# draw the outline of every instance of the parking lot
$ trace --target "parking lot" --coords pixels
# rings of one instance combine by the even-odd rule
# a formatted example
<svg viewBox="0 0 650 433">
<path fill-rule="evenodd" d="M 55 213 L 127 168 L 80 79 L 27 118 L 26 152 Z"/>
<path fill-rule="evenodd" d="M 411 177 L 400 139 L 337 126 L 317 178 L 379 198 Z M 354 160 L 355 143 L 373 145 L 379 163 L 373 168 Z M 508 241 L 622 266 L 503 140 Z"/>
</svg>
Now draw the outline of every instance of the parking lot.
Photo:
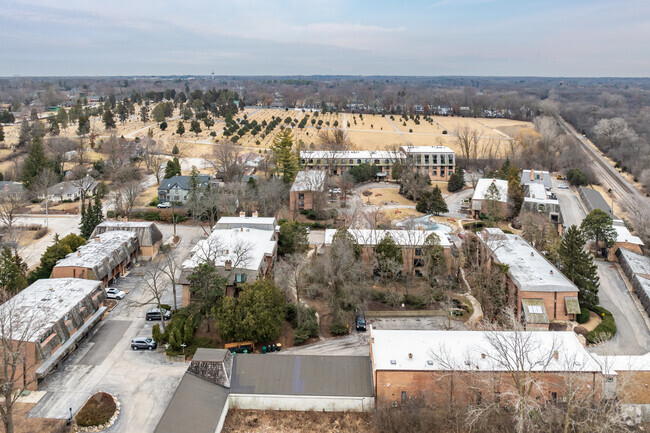
<svg viewBox="0 0 650 433">
<path fill-rule="evenodd" d="M 151 336 L 152 326 L 158 322 L 145 321 L 145 313 L 152 305 L 139 305 L 150 297 L 146 292 L 146 284 L 142 279 L 146 268 L 150 263 L 140 262 L 131 268 L 127 276 L 119 279 L 113 287 L 127 292 L 126 296 L 63 363 L 60 369 L 47 377 L 38 388 L 46 393 L 31 411 L 29 416 L 67 419 L 71 408 L 74 415 L 94 392 L 105 391 L 115 395 L 122 405 L 120 416 L 108 432 L 148 432 L 153 431 L 187 367 L 185 362 L 167 362 L 165 355 L 158 351 L 133 351 L 130 347 L 130 339 L 140 336 Z M 176 250 L 180 261 L 184 258 L 201 234 L 197 227 L 178 227 L 182 240 Z M 166 240 L 171 235 L 171 227 L 160 226 Z M 163 299 L 165 303 L 172 304 L 172 296 L 170 288 Z"/>
</svg>

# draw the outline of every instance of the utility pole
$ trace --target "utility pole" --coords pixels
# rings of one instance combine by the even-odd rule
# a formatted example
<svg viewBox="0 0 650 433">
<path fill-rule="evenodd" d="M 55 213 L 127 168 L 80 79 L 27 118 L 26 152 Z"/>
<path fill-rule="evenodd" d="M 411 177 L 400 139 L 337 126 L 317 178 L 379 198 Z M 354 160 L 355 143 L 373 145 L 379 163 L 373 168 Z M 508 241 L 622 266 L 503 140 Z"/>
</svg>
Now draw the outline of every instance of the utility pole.
<svg viewBox="0 0 650 433">
<path fill-rule="evenodd" d="M 174 240 L 176 237 L 176 226 L 175 207 L 175 203 L 176 202 L 172 201 L 172 214 L 173 228 L 173 232 Z"/>
</svg>

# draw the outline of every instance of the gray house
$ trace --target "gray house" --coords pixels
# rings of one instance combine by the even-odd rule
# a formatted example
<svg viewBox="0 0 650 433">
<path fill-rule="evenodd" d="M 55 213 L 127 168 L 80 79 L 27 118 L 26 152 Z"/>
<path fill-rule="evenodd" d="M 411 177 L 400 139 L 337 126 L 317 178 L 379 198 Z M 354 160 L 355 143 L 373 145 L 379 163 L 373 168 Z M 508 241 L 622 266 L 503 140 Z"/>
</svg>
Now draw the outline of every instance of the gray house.
<svg viewBox="0 0 650 433">
<path fill-rule="evenodd" d="M 24 187 L 21 182 L 9 181 L 0 181 L 0 198 L 11 197 L 18 198 L 22 198 L 24 191 Z"/>
<path fill-rule="evenodd" d="M 167 179 L 163 179 L 158 189 L 158 197 L 160 202 L 173 201 L 184 203 L 186 201 L 191 190 L 191 176 L 174 176 Z M 201 188 L 205 187 L 209 184 L 210 176 L 201 174 L 197 176 L 198 187 Z"/>
</svg>

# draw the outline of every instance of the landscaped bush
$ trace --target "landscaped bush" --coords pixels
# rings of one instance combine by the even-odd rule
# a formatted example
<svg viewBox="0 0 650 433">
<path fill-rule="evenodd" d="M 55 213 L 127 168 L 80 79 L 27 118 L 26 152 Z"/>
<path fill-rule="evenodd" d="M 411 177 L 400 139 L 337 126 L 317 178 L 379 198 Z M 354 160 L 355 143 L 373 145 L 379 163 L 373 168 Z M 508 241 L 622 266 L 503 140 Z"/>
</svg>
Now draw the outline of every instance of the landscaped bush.
<svg viewBox="0 0 650 433">
<path fill-rule="evenodd" d="M 35 240 L 43 238 L 48 232 L 47 228 L 39 228 L 34 235 L 34 238 Z"/>
<path fill-rule="evenodd" d="M 155 199 L 154 197 L 154 199 L 150 201 L 149 206 L 155 207 L 158 206 L 159 202 L 159 200 L 157 196 Z"/>
<path fill-rule="evenodd" d="M 77 414 L 75 418 L 78 425 L 83 427 L 98 426 L 108 422 L 115 412 L 116 406 L 114 399 L 109 393 L 99 392 L 94 395 L 88 400 Z"/>
<path fill-rule="evenodd" d="M 422 309 L 426 308 L 427 304 L 423 297 L 417 295 L 413 295 L 405 294 L 403 298 L 403 303 L 407 305 L 411 306 L 417 309 Z"/>
<path fill-rule="evenodd" d="M 585 306 L 580 306 L 581 308 L 581 312 L 577 317 L 576 319 L 579 324 L 583 324 L 589 321 L 589 316 L 590 316 L 589 312 L 590 310 Z"/>
<path fill-rule="evenodd" d="M 336 335 L 347 335 L 349 332 L 349 327 L 345 324 L 342 322 L 337 320 L 337 321 L 332 322 L 329 327 L 329 330 L 331 334 Z"/>
<path fill-rule="evenodd" d="M 611 339 L 616 334 L 616 324 L 611 312 L 599 306 L 595 306 L 590 308 L 602 318 L 602 322 L 593 330 L 587 335 L 586 339 L 589 343 L 594 344 L 602 341 Z"/>
<path fill-rule="evenodd" d="M 311 308 L 301 307 L 301 326 L 297 328 L 297 313 L 295 304 L 287 304 L 286 309 L 286 320 L 290 322 L 294 328 L 294 344 L 297 345 L 301 344 L 306 340 L 311 337 L 315 338 L 318 337 L 318 321 L 316 317 L 316 312 L 315 308 Z"/>
</svg>

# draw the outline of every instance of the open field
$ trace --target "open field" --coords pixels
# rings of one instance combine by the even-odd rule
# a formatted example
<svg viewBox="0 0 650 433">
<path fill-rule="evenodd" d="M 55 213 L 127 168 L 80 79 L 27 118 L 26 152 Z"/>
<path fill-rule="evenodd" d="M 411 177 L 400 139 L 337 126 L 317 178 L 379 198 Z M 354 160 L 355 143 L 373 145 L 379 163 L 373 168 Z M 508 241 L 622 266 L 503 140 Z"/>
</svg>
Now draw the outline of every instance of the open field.
<svg viewBox="0 0 650 433">
<path fill-rule="evenodd" d="M 375 431 L 371 413 L 364 413 L 348 412 L 344 413 L 328 412 L 312 412 L 265 411 L 241 410 L 231 409 L 227 414 L 225 423 L 222 431 L 226 433 L 263 432 L 286 433 L 318 432 L 327 433 L 370 432 Z"/>
<path fill-rule="evenodd" d="M 378 206 L 389 205 L 410 205 L 415 206 L 416 203 L 399 194 L 399 189 L 393 187 L 391 188 L 372 188 L 371 191 L 374 194 L 368 198 L 362 197 L 364 199 L 364 203 L 370 202 L 370 203 Z"/>
</svg>

